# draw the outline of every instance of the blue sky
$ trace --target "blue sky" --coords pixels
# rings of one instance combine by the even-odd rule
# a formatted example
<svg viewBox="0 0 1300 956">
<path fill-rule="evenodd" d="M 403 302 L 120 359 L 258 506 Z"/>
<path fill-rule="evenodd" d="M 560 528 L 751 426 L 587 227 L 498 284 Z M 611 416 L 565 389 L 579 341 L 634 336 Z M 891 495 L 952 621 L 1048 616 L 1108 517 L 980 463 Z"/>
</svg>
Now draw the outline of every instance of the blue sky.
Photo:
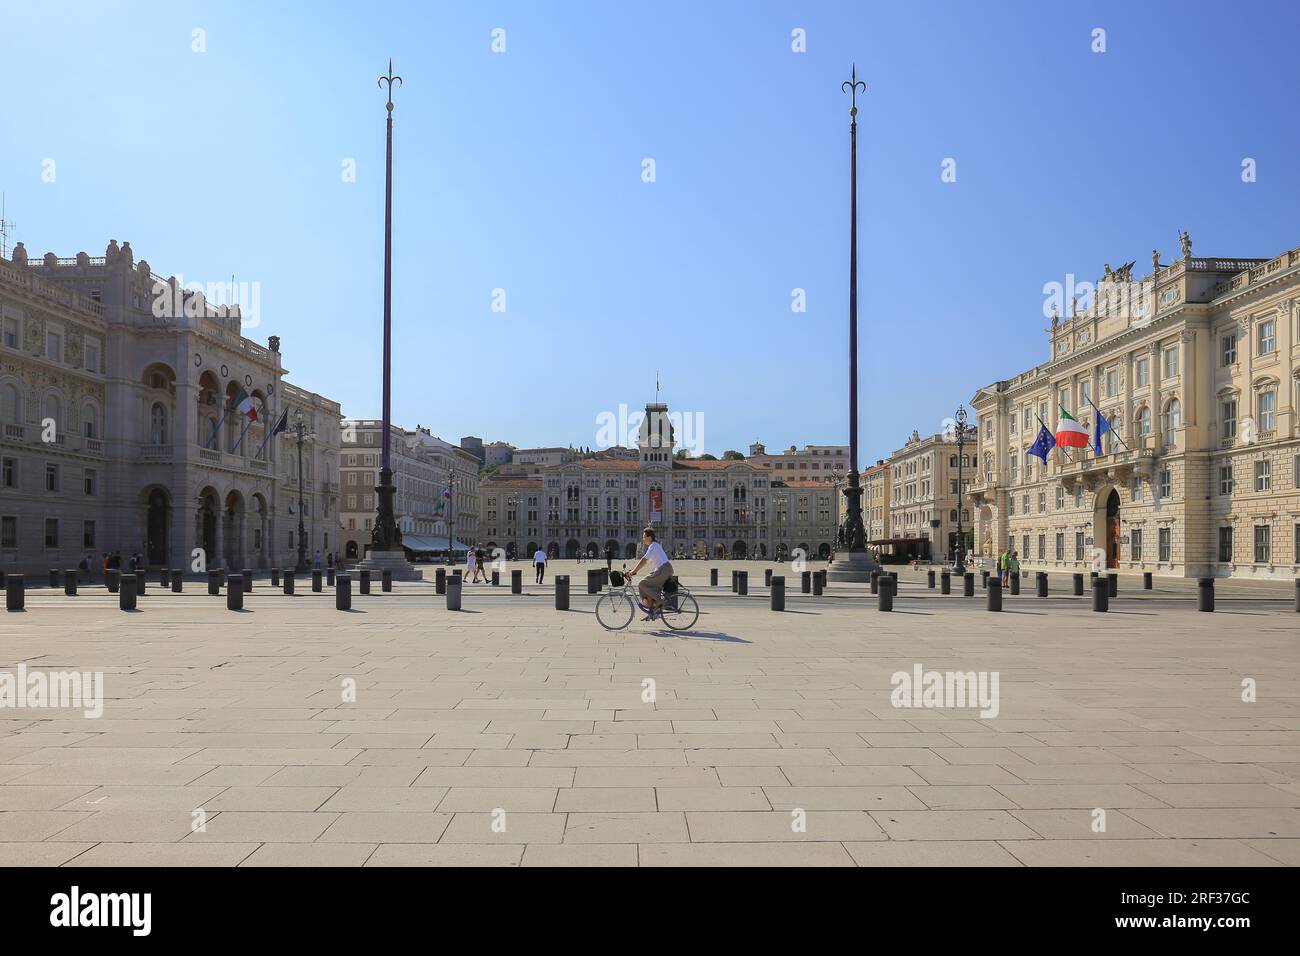
<svg viewBox="0 0 1300 956">
<path fill-rule="evenodd" d="M 455 439 L 465 434 L 528 444 L 595 445 L 598 415 L 652 399 L 657 368 L 670 406 L 703 416 L 704 443 L 715 455 L 761 438 L 770 448 L 847 441 L 848 101 L 839 88 L 854 60 L 870 91 L 860 101 L 860 455 L 864 463 L 897 449 L 913 428 L 931 432 L 981 385 L 1031 367 L 1046 358 L 1042 284 L 1134 260 L 1145 275 L 1153 247 L 1173 258 L 1178 230 L 1189 229 L 1198 255 L 1269 257 L 1300 244 L 1293 45 L 1300 21 L 1295 4 L 1255 3 L 1246 17 L 1203 2 L 1085 3 L 482 3 L 18 2 L 4 0 L 0 53 L 4 91 L 0 184 L 29 253 L 101 254 L 109 238 L 125 240 L 162 275 L 260 283 L 262 321 L 251 337 L 279 334 L 293 382 L 336 398 L 353 418 L 379 415 L 384 99 L 375 82 L 391 55 L 406 84 L 395 95 L 394 420 Z M 1241 182 L 1242 159 L 1257 161 L 1257 182 Z M 806 289 L 807 312 L 791 312 L 793 289 Z M 956 160 L 957 182 L 941 182 L 941 163 Z M 1091 52 L 1093 29 L 1105 29 L 1106 52 Z M 806 53 L 791 51 L 794 29 L 806 30 Z M 505 30 L 505 53 L 491 51 L 493 28 Z M 505 289 L 506 312 L 492 312 L 493 289 Z M 643 159 L 655 160 L 655 182 L 642 182 Z M 194 29 L 203 29 L 207 52 L 192 52 Z M 42 162 L 53 158 L 56 181 L 42 182 Z M 342 180 L 346 159 L 356 160 L 356 182 Z"/>
</svg>

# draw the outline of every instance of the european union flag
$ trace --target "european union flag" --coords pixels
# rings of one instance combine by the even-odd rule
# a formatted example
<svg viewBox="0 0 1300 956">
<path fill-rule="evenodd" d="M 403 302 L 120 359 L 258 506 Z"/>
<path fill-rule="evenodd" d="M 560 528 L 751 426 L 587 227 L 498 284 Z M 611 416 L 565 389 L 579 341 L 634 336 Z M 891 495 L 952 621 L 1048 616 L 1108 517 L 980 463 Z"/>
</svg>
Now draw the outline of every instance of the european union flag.
<svg viewBox="0 0 1300 956">
<path fill-rule="evenodd" d="M 1045 466 L 1048 454 L 1056 444 L 1055 437 L 1049 429 L 1040 422 L 1040 430 L 1033 446 L 1028 450 L 1027 454 L 1040 458 Z"/>
</svg>

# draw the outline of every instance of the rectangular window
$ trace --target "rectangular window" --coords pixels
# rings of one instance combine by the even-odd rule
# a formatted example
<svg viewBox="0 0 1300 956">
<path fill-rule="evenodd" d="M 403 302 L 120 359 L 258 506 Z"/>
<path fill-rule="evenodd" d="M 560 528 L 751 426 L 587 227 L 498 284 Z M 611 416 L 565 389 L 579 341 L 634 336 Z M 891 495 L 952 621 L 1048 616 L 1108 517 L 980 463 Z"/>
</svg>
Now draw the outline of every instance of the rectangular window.
<svg viewBox="0 0 1300 956">
<path fill-rule="evenodd" d="M 59 534 L 59 520 L 56 518 L 47 518 L 45 521 L 45 548 L 58 548 Z"/>
<path fill-rule="evenodd" d="M 1137 359 L 1135 366 L 1135 371 L 1136 385 L 1139 387 L 1145 386 L 1149 384 L 1149 360 L 1145 358 Z"/>
<path fill-rule="evenodd" d="M 46 358 L 52 361 L 59 362 L 63 362 L 63 341 L 61 333 L 52 331 L 48 331 L 46 341 Z"/>
<path fill-rule="evenodd" d="M 1080 401 L 1079 408 L 1081 409 L 1090 402 L 1092 395 L 1091 397 L 1090 383 L 1086 382 L 1080 383 Z"/>
<path fill-rule="evenodd" d="M 1235 439 L 1237 431 L 1237 401 L 1235 398 L 1223 401 L 1221 406 L 1222 410 L 1222 438 L 1227 439 Z"/>
<path fill-rule="evenodd" d="M 84 363 L 86 371 L 97 372 L 101 371 L 100 366 L 100 356 L 98 343 L 87 340 L 85 344 L 84 354 L 85 356 Z"/>
<path fill-rule="evenodd" d="M 1023 534 L 1020 552 L 1020 557 L 1024 560 L 1028 560 L 1030 553 L 1030 536 L 1027 534 Z"/>
<path fill-rule="evenodd" d="M 1276 426 L 1276 392 L 1271 390 L 1258 393 L 1259 427 L 1262 432 L 1272 432 Z"/>
<path fill-rule="evenodd" d="M 1106 396 L 1110 398 L 1118 397 L 1118 371 L 1113 369 L 1106 372 L 1105 379 Z"/>
<path fill-rule="evenodd" d="M 1081 561 L 1084 559 L 1085 537 L 1083 532 L 1075 532 L 1075 561 Z"/>
<path fill-rule="evenodd" d="M 1273 353 L 1276 349 L 1276 322 L 1272 319 L 1259 322 L 1258 331 L 1258 354 L 1262 356 Z"/>
<path fill-rule="evenodd" d="M 1169 378 L 1176 377 L 1179 371 L 1178 350 L 1176 346 L 1168 348 L 1163 351 L 1163 370 L 1164 377 Z"/>
<path fill-rule="evenodd" d="M 1013 516 L 1015 515 L 1015 504 L 1016 504 L 1014 495 L 1010 495 L 1007 502 L 1008 508 L 1008 515 Z"/>
<path fill-rule="evenodd" d="M 51 492 L 58 492 L 60 489 L 59 474 L 59 466 L 55 464 L 46 464 L 46 471 L 45 490 Z"/>
<path fill-rule="evenodd" d="M 1163 562 L 1171 562 L 1171 529 L 1168 527 L 1163 527 L 1158 530 L 1158 561 Z"/>
<path fill-rule="evenodd" d="M 1057 510 L 1064 509 L 1064 489 L 1058 486 L 1055 491 L 1055 506 Z"/>
<path fill-rule="evenodd" d="M 1234 490 L 1233 466 L 1230 464 L 1220 466 L 1219 471 L 1219 495 L 1231 495 Z"/>
<path fill-rule="evenodd" d="M 1167 469 L 1162 469 L 1159 473 L 1158 498 L 1165 499 L 1171 497 L 1171 472 Z"/>
<path fill-rule="evenodd" d="M 17 486 L 17 462 L 15 458 L 5 457 L 0 465 L 0 486 L 12 488 Z"/>
<path fill-rule="evenodd" d="M 1045 513 L 1046 509 L 1046 497 L 1045 492 L 1040 492 L 1038 496 L 1038 513 Z"/>
<path fill-rule="evenodd" d="M 83 523 L 83 547 L 87 549 L 94 549 L 96 546 L 96 524 L 94 520 L 85 520 Z"/>
<path fill-rule="evenodd" d="M 1133 529 L 1130 533 L 1130 559 L 1134 562 L 1140 562 L 1142 559 L 1142 533 L 1141 529 Z"/>
<path fill-rule="evenodd" d="M 1037 556 L 1040 561 L 1045 560 L 1045 549 L 1046 535 L 1040 533 L 1037 538 Z"/>
<path fill-rule="evenodd" d="M 97 493 L 97 470 L 87 468 L 84 473 L 83 489 L 86 496 L 95 496 Z"/>
<path fill-rule="evenodd" d="M 1271 462 L 1267 459 L 1262 459 L 1255 462 L 1254 470 L 1255 478 L 1255 492 L 1266 492 L 1271 490 Z"/>
<path fill-rule="evenodd" d="M 1231 563 L 1233 560 L 1233 528 L 1228 526 L 1218 528 L 1218 561 L 1221 563 Z"/>
<path fill-rule="evenodd" d="M 0 548 L 7 549 L 13 549 L 17 548 L 17 520 L 16 516 L 2 516 L 0 519 Z"/>
<path fill-rule="evenodd" d="M 13 349 L 17 349 L 19 345 L 18 323 L 16 318 L 5 318 L 3 324 L 3 346 Z"/>
<path fill-rule="evenodd" d="M 1265 564 L 1270 562 L 1270 536 L 1271 528 L 1267 525 L 1256 525 L 1254 529 L 1254 561 L 1258 564 Z"/>
<path fill-rule="evenodd" d="M 1055 559 L 1063 562 L 1065 545 L 1064 540 L 1064 533 L 1058 532 L 1055 536 Z"/>
<path fill-rule="evenodd" d="M 1294 524 L 1293 533 L 1293 538 L 1295 550 L 1295 563 L 1300 566 L 1300 523 Z"/>
<path fill-rule="evenodd" d="M 1221 340 L 1221 365 L 1225 367 L 1233 365 L 1237 362 L 1237 334 L 1234 332 L 1223 336 Z"/>
<path fill-rule="evenodd" d="M 1142 480 L 1140 476 L 1135 476 L 1133 479 L 1131 494 L 1133 502 L 1142 502 L 1144 495 Z"/>
</svg>

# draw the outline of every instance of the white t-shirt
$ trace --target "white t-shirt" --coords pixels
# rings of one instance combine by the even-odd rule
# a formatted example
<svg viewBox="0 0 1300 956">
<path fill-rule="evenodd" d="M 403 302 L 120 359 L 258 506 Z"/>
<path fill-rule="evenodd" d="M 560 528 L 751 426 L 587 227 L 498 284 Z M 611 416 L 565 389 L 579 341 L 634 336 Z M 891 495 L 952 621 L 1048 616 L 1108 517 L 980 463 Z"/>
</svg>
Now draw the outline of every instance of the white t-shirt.
<svg viewBox="0 0 1300 956">
<path fill-rule="evenodd" d="M 669 560 L 661 544 L 657 540 L 651 542 L 649 546 L 647 547 L 643 557 L 649 567 L 649 573 L 652 573 L 668 562 Z"/>
<path fill-rule="evenodd" d="M 477 567 L 477 561 L 476 556 L 473 550 L 467 550 L 466 559 L 467 567 L 472 568 Z"/>
<path fill-rule="evenodd" d="M 534 563 L 546 563 L 547 559 L 547 555 L 546 551 L 539 549 L 533 556 Z"/>
</svg>

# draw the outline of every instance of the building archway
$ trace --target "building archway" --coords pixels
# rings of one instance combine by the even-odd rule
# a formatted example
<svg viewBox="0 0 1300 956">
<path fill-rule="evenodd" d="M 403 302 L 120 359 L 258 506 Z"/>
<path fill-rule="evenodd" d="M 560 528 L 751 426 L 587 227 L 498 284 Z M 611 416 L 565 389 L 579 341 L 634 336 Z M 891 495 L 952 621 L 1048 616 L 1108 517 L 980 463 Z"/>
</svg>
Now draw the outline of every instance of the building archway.
<svg viewBox="0 0 1300 956">
<path fill-rule="evenodd" d="M 594 560 L 599 553 L 599 547 L 595 541 L 589 541 L 586 546 L 583 552 L 583 557 L 590 560 Z"/>
<path fill-rule="evenodd" d="M 555 540 L 547 544 L 546 551 L 549 559 L 557 559 L 560 555 L 560 545 Z"/>
<path fill-rule="evenodd" d="M 777 561 L 783 562 L 789 559 L 789 548 L 787 543 L 783 542 L 777 545 L 775 557 Z"/>
<path fill-rule="evenodd" d="M 171 501 L 169 493 L 161 487 L 152 487 L 145 496 L 146 515 L 144 536 L 146 561 L 149 566 L 164 566 L 168 564 L 171 524 Z"/>
<path fill-rule="evenodd" d="M 608 539 L 605 544 L 604 553 L 606 557 L 611 559 L 619 556 L 620 550 L 619 543 L 614 539 Z"/>
<path fill-rule="evenodd" d="M 733 544 L 731 554 L 732 558 L 736 560 L 742 560 L 746 558 L 747 554 L 747 547 L 745 542 L 741 540 L 736 540 Z"/>
<path fill-rule="evenodd" d="M 214 567 L 218 556 L 218 516 L 220 511 L 218 494 L 212 487 L 206 487 L 200 492 L 196 518 L 195 539 L 201 551 L 205 567 Z"/>
<path fill-rule="evenodd" d="M 633 559 L 637 557 L 637 544 L 629 542 L 626 546 L 624 554 L 627 559 Z"/>
<path fill-rule="evenodd" d="M 349 560 L 355 560 L 359 558 L 359 552 L 358 543 L 354 540 L 350 540 L 346 542 L 345 549 L 345 558 Z"/>
<path fill-rule="evenodd" d="M 252 548 L 256 568 L 265 568 L 269 565 L 266 556 L 268 549 L 269 519 L 269 508 L 265 499 L 260 493 L 254 493 L 251 499 L 254 519 Z"/>
<path fill-rule="evenodd" d="M 580 551 L 580 543 L 576 540 L 570 539 L 566 542 L 565 549 L 565 558 L 571 560 L 577 559 Z"/>
<path fill-rule="evenodd" d="M 822 542 L 818 548 L 818 557 L 822 560 L 828 560 L 831 552 L 831 545 L 827 542 Z"/>
<path fill-rule="evenodd" d="M 727 550 L 725 545 L 721 543 L 717 543 L 714 547 L 714 558 L 718 560 L 725 560 L 727 556 Z"/>
<path fill-rule="evenodd" d="M 1121 500 L 1117 489 L 1112 486 L 1107 486 L 1098 493 L 1095 504 L 1093 528 L 1093 541 L 1094 555 L 1098 550 L 1104 554 L 1105 567 L 1109 569 L 1119 568 L 1121 537 Z"/>
<path fill-rule="evenodd" d="M 222 541 L 224 545 L 223 559 L 227 570 L 237 571 L 243 568 L 243 536 L 245 521 L 245 502 L 241 493 L 237 490 L 228 492 L 222 518 Z"/>
</svg>

